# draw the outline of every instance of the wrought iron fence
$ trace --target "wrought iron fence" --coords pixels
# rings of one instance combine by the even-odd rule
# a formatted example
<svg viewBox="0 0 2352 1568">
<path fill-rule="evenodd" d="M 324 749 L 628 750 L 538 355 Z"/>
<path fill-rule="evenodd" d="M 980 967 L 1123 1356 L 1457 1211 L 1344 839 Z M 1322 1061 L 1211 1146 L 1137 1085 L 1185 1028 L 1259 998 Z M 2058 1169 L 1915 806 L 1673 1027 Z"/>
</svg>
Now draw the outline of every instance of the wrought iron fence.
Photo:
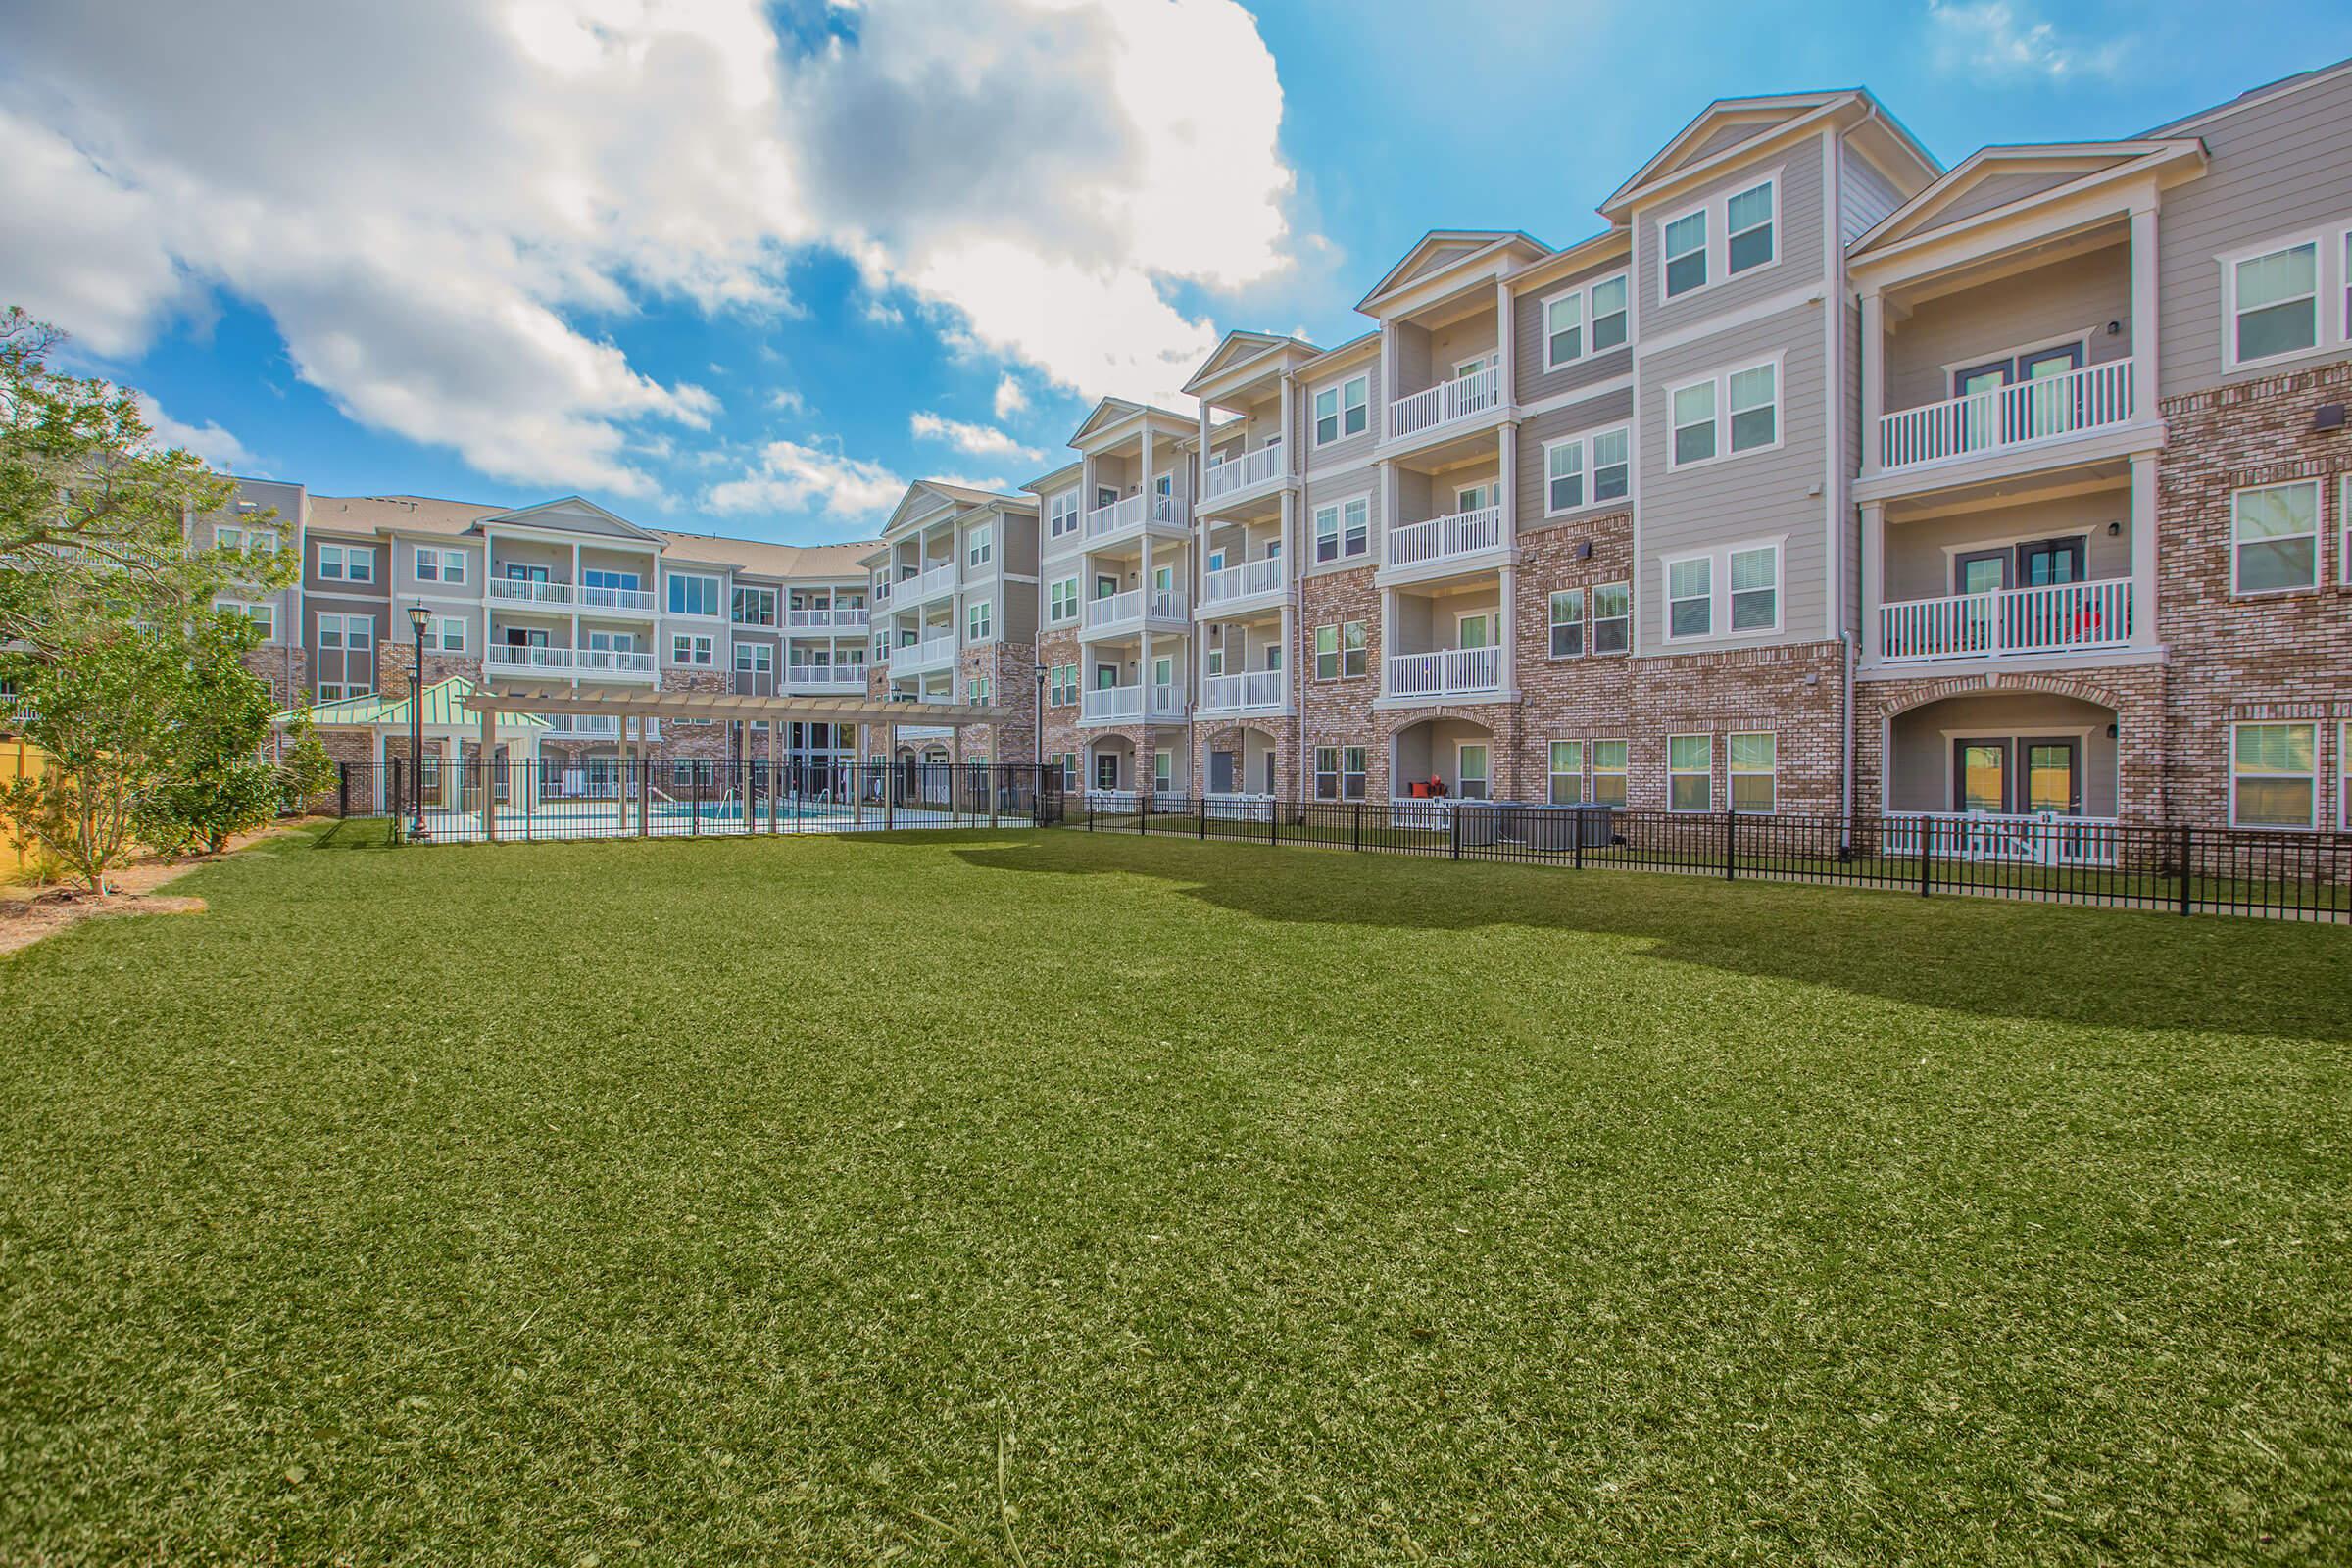
<svg viewBox="0 0 2352 1568">
<path fill-rule="evenodd" d="M 442 760 L 427 757 L 419 769 L 403 760 L 341 766 L 333 806 L 339 817 L 387 817 L 397 842 L 433 843 L 858 832 L 916 828 L 1047 825 L 1058 819 L 1062 808 L 1058 770 L 1007 764 L 904 762 L 895 766 L 823 760 L 641 759 Z"/>
<path fill-rule="evenodd" d="M 1925 815 L 1806 816 L 1632 810 L 1606 806 L 1548 806 L 1456 800 L 1282 801 L 1263 796 L 1183 796 L 1093 790 L 1069 798 L 1067 822 L 1090 832 L 1157 834 L 1426 857 L 1896 889 L 1924 896 L 1952 893 L 2192 913 L 2210 911 L 2323 920 L 2352 920 L 2352 834 L 2265 832 L 2213 827 L 2084 824 L 2059 815 L 2029 821 L 2003 819 L 1994 830 L 1965 817 Z"/>
</svg>

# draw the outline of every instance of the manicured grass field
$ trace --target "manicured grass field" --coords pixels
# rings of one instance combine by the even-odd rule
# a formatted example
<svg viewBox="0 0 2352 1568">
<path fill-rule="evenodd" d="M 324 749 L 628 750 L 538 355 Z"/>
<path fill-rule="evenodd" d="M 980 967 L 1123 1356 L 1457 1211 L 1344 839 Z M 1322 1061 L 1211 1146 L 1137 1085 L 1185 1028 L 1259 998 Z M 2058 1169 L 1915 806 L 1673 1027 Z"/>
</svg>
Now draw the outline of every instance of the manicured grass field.
<svg viewBox="0 0 2352 1568">
<path fill-rule="evenodd" d="M 95 923 L 0 962 L 0 1561 L 1229 1563 L 2093 1563 L 2338 1561 L 2352 1533 L 2352 932 L 1660 876 L 1313 854 L 1056 831 L 318 853 L 292 839 L 182 881 L 209 913 Z"/>
</svg>

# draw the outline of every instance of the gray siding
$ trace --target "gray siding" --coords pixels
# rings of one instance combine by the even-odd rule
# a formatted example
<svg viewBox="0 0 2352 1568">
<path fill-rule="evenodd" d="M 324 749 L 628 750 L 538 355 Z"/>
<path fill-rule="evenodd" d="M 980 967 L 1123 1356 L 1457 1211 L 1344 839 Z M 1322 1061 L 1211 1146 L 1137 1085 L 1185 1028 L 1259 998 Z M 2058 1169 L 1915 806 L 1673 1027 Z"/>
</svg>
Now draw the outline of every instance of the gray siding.
<svg viewBox="0 0 2352 1568">
<path fill-rule="evenodd" d="M 1514 373 L 1518 388 L 1515 401 L 1525 404 L 1556 396 L 1598 381 L 1630 373 L 1633 344 L 1596 354 L 1591 353 L 1555 371 L 1544 371 L 1545 340 L 1543 301 L 1566 290 L 1628 271 L 1631 259 L 1623 255 L 1533 291 L 1514 301 Z"/>
<path fill-rule="evenodd" d="M 1313 473 L 1306 482 L 1304 499 L 1298 516 L 1299 534 L 1298 559 L 1303 575 L 1370 567 L 1382 558 L 1385 523 L 1379 469 L 1368 464 L 1360 464 L 1353 468 Z M 1313 509 L 1361 494 L 1369 498 L 1369 548 L 1367 556 L 1319 564 L 1313 561 Z M 1400 507 L 1404 506 L 1402 483 L 1410 475 L 1399 469 Z"/>
<path fill-rule="evenodd" d="M 1517 531 L 1522 533 L 1548 526 L 1556 526 L 1590 513 L 1627 510 L 1625 502 L 1617 501 L 1553 517 L 1545 516 L 1546 487 L 1544 444 L 1563 437 L 1631 423 L 1633 393 L 1628 387 L 1524 420 L 1519 427 L 1515 504 Z M 1591 459 L 1588 453 L 1587 477 L 1590 484 Z"/>
<path fill-rule="evenodd" d="M 2352 74 L 2341 74 L 2246 109 L 2194 123 L 2181 133 L 2202 136 L 2211 158 L 2205 176 L 2164 193 L 2159 221 L 2162 395 L 2168 398 L 2231 379 L 2259 376 L 2310 361 L 2289 361 L 2222 373 L 2221 278 L 2216 257 L 2273 237 L 2286 238 L 2352 215 Z"/>
<path fill-rule="evenodd" d="M 1301 392 L 1302 410 L 1298 430 L 1306 455 L 1306 471 L 1311 474 L 1340 473 L 1366 463 L 1386 416 L 1383 370 L 1376 355 L 1346 369 L 1305 382 Z M 1312 419 L 1313 394 L 1324 386 L 1338 384 L 1360 373 L 1368 376 L 1368 417 L 1364 433 L 1319 448 L 1315 446 Z"/>
<path fill-rule="evenodd" d="M 1826 241 L 1822 181 L 1824 137 L 1812 137 L 1748 163 L 1708 183 L 1702 190 L 1639 210 L 1634 217 L 1634 272 L 1639 336 L 1649 339 L 1823 278 Z M 1710 248 L 1719 253 L 1723 242 L 1720 204 L 1727 195 L 1749 187 L 1777 168 L 1780 172 L 1774 263 L 1729 277 L 1723 276 L 1719 256 L 1710 263 L 1710 286 L 1661 304 L 1662 220 L 1680 216 L 1704 201 L 1719 205 L 1710 218 Z"/>
<path fill-rule="evenodd" d="M 1840 233 L 1842 242 L 1849 244 L 1880 222 L 1903 203 L 1895 184 L 1848 144 L 1842 167 L 1842 186 L 1840 192 Z"/>
<path fill-rule="evenodd" d="M 1826 612 L 1825 514 L 1819 491 L 1825 465 L 1824 327 L 1816 306 L 1801 306 L 1644 360 L 1642 374 L 1639 443 L 1640 547 L 1635 593 L 1639 645 L 1644 654 L 1661 652 L 1661 559 L 1784 533 L 1782 633 L 1676 645 L 1676 650 L 1819 640 Z M 1669 387 L 1706 373 L 1758 361 L 1781 355 L 1781 445 L 1773 450 L 1732 457 L 1677 471 L 1668 469 Z"/>
<path fill-rule="evenodd" d="M 1956 224 L 2014 201 L 2018 201 L 2082 177 L 2080 172 L 2071 171 L 2041 172 L 1987 175 L 1918 226 L 1919 234 Z"/>
<path fill-rule="evenodd" d="M 1980 361 L 2018 347 L 2087 331 L 2087 363 L 2099 364 L 2132 356 L 2129 246 L 2120 244 L 1923 302 L 1909 318 L 1887 333 L 1886 408 L 1892 412 L 1940 401 L 1953 395 L 1944 365 Z M 2104 329 L 2109 320 L 2121 322 L 2123 331 L 2111 337 Z"/>
</svg>

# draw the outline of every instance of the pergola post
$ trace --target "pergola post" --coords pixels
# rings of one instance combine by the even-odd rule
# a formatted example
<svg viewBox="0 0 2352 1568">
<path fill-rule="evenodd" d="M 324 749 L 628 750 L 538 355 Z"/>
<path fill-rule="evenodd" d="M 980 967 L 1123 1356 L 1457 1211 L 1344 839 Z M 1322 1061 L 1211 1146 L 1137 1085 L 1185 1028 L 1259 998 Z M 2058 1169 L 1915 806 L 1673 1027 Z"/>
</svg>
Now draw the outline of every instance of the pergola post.
<svg viewBox="0 0 2352 1568">
<path fill-rule="evenodd" d="M 496 711 L 484 706 L 478 711 L 479 739 L 478 743 L 482 784 L 481 816 L 484 842 L 496 843 L 496 813 L 492 772 L 492 763 L 495 747 Z"/>
<path fill-rule="evenodd" d="M 897 791 L 897 769 L 898 724 L 894 719 L 884 727 L 885 739 L 884 761 L 884 828 L 889 829 L 895 826 L 895 799 Z"/>
<path fill-rule="evenodd" d="M 778 737 L 783 722 L 771 718 L 767 724 L 769 772 L 768 779 L 768 830 L 772 837 L 778 829 L 780 784 L 778 757 L 779 753 Z"/>
</svg>

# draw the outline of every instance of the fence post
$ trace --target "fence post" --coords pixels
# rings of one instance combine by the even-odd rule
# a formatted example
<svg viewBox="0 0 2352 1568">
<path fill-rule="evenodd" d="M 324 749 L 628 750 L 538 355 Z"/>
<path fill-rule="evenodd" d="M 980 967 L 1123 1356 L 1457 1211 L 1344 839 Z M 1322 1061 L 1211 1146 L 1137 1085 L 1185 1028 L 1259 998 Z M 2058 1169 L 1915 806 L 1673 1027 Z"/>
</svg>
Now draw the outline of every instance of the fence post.
<svg viewBox="0 0 2352 1568">
<path fill-rule="evenodd" d="M 1363 803 L 1359 799 L 1353 806 L 1352 837 L 1351 848 L 1356 852 L 1360 853 L 1362 849 L 1362 832 Z"/>
<path fill-rule="evenodd" d="M 2193 862 L 2192 848 L 2192 828 L 2184 823 L 2180 830 L 2180 888 L 2179 913 L 2187 917 L 2192 911 L 2191 874 Z"/>
<path fill-rule="evenodd" d="M 338 805 L 337 815 L 339 819 L 349 817 L 349 798 L 350 764 L 346 762 L 338 763 Z"/>
<path fill-rule="evenodd" d="M 639 838 L 650 837 L 649 809 L 650 806 L 650 761 L 641 754 L 636 760 L 637 825 Z"/>
<path fill-rule="evenodd" d="M 1935 819 L 1923 816 L 1919 819 L 1920 839 L 1920 876 L 1919 887 L 1921 896 L 1926 899 L 1931 893 L 1931 870 L 1933 842 L 1936 826 Z"/>
<path fill-rule="evenodd" d="M 1204 842 L 1205 836 L 1206 810 L 1205 794 L 1197 797 L 1198 821 L 1197 828 L 1197 838 Z"/>
<path fill-rule="evenodd" d="M 1736 830 L 1737 812 L 1727 810 L 1725 817 L 1724 848 L 1724 875 L 1727 880 L 1736 880 Z"/>
<path fill-rule="evenodd" d="M 1572 859 L 1573 869 L 1584 870 L 1585 825 L 1589 815 L 1581 806 L 1570 818 L 1572 845 Z"/>
<path fill-rule="evenodd" d="M 1451 858 L 1457 860 L 1461 858 L 1461 814 L 1457 806 L 1447 810 L 1450 852 Z"/>
<path fill-rule="evenodd" d="M 1269 826 L 1269 844 L 1279 844 L 1279 802 L 1269 798 L 1268 805 Z"/>
</svg>

